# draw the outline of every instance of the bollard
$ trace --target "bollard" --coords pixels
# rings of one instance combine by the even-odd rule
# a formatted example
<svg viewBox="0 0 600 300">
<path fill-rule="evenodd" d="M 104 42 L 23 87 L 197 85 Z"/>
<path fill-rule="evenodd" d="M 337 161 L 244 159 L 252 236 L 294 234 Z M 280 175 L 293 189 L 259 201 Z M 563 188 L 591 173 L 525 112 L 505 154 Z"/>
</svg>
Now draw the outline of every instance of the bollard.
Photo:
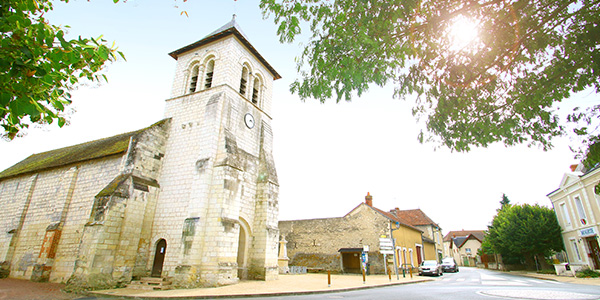
<svg viewBox="0 0 600 300">
<path fill-rule="evenodd" d="M 410 271 L 410 276 L 412 280 L 413 276 L 412 271 L 413 271 L 411 266 Z"/>
<path fill-rule="evenodd" d="M 329 270 L 327 271 L 328 279 L 328 287 L 332 286 L 331 285 L 331 271 Z"/>
<path fill-rule="evenodd" d="M 367 284 L 366 283 L 365 271 L 363 267 L 362 272 L 363 280 L 363 284 Z"/>
<path fill-rule="evenodd" d="M 388 268 L 388 274 L 389 280 L 391 283 L 392 278 L 391 280 L 391 269 Z"/>
</svg>

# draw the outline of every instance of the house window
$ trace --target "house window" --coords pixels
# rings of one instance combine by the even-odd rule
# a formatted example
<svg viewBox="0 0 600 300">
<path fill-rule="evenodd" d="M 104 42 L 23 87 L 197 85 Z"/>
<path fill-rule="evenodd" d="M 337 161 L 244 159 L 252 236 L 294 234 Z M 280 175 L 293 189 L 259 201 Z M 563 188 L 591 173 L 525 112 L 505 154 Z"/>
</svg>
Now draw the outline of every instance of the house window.
<svg viewBox="0 0 600 300">
<path fill-rule="evenodd" d="M 189 89 L 189 93 L 193 93 L 196 91 L 198 80 L 199 69 L 199 65 L 197 63 L 192 69 L 190 80 Z"/>
<path fill-rule="evenodd" d="M 398 248 L 396 250 L 398 260 L 397 261 L 398 264 L 401 268 L 403 264 L 402 256 L 401 251 L 401 250 L 402 249 Z"/>
<path fill-rule="evenodd" d="M 210 60 L 207 65 L 206 70 L 205 79 L 205 83 L 204 88 L 207 89 L 211 87 L 212 87 L 213 78 L 214 70 L 214 60 Z"/>
<path fill-rule="evenodd" d="M 260 87 L 261 83 L 259 78 L 257 76 L 254 80 L 252 94 L 252 103 L 255 103 L 253 104 L 258 105 L 259 101 L 259 95 L 260 97 L 259 91 L 260 93 Z"/>
<path fill-rule="evenodd" d="M 580 220 L 583 226 L 587 224 L 587 219 L 585 211 L 583 207 L 583 204 L 580 197 L 579 196 L 575 196 L 574 201 L 575 199 L 575 203 L 580 219 L 582 220 Z"/>
<path fill-rule="evenodd" d="M 578 261 L 582 261 L 582 260 L 577 244 L 576 240 L 572 239 L 574 240 L 571 240 L 571 245 L 572 243 L 573 250 L 576 256 Z"/>
<path fill-rule="evenodd" d="M 571 221 L 566 205 L 566 203 L 561 203 L 560 206 L 561 214 L 562 212 L 564 222 L 566 226 L 571 226 Z"/>
<path fill-rule="evenodd" d="M 240 84 L 239 93 L 244 96 L 245 96 L 249 77 L 249 72 L 248 68 L 244 66 L 242 70 L 242 74 Z"/>
</svg>

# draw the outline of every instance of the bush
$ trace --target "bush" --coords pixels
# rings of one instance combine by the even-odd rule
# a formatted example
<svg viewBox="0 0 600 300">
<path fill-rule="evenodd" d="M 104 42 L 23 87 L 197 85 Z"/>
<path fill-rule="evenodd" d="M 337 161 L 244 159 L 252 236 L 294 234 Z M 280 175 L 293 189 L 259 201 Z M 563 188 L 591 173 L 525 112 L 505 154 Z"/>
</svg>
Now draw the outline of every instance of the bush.
<svg viewBox="0 0 600 300">
<path fill-rule="evenodd" d="M 595 278 L 600 277 L 600 273 L 590 269 L 584 269 L 586 270 L 577 271 L 576 273 L 576 277 L 581 278 Z"/>
<path fill-rule="evenodd" d="M 553 275 L 556 274 L 556 271 L 552 269 L 545 269 L 537 271 L 538 274 L 549 274 Z"/>
<path fill-rule="evenodd" d="M 0 263 L 0 279 L 2 278 L 6 278 L 9 276 L 10 272 L 10 263 L 6 261 Z"/>
</svg>

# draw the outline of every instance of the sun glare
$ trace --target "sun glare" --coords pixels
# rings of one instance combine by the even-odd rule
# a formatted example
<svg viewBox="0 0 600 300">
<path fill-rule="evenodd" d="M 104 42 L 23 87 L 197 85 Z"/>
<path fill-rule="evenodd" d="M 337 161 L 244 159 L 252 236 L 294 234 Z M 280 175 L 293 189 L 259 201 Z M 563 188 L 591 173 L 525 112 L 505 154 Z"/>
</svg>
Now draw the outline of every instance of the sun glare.
<svg viewBox="0 0 600 300">
<path fill-rule="evenodd" d="M 451 50 L 455 51 L 459 51 L 474 50 L 469 46 L 476 44 L 479 38 L 478 23 L 471 19 L 467 18 L 463 16 L 458 16 L 460 17 L 455 18 L 453 23 L 448 29 L 448 34 L 450 45 Z"/>
</svg>

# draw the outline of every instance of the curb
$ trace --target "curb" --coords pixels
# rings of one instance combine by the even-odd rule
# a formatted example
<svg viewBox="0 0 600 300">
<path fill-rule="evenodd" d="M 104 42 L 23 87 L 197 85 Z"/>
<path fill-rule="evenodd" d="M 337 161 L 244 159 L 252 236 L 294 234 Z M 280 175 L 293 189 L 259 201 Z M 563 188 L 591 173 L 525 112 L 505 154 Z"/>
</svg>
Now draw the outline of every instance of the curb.
<svg viewBox="0 0 600 300">
<path fill-rule="evenodd" d="M 400 282 L 366 286 L 361 286 L 324 290 L 314 290 L 304 291 L 286 292 L 258 293 L 240 294 L 218 295 L 207 295 L 185 296 L 155 297 L 128 295 L 112 295 L 103 293 L 93 292 L 87 293 L 87 296 L 99 298 L 112 299 L 124 299 L 147 300 L 166 300 L 171 299 L 184 300 L 205 299 L 224 298 L 222 299 L 231 298 L 248 298 L 265 297 L 284 296 L 301 295 L 322 294 L 342 292 L 371 289 L 399 285 L 404 285 L 421 283 L 425 282 L 434 281 L 433 279 L 420 279 L 408 282 Z M 84 300 L 87 298 L 77 298 L 76 300 Z"/>
</svg>

